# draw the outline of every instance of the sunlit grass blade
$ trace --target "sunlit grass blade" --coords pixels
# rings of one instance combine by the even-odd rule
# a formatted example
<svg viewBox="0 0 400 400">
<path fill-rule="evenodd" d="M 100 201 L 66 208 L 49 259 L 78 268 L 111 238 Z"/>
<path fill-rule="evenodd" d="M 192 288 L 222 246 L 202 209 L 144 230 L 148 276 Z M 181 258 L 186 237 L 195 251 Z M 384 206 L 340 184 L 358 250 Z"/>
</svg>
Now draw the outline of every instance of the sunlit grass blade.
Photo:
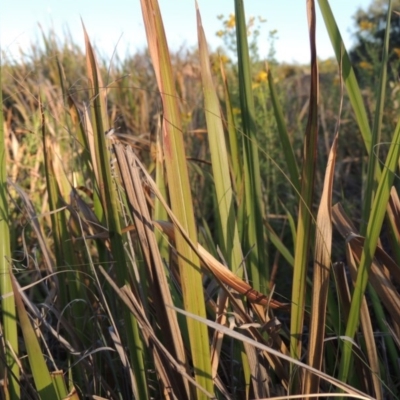
<svg viewBox="0 0 400 400">
<path fill-rule="evenodd" d="M 0 295 L 2 296 L 13 291 L 10 275 L 11 263 L 11 254 L 8 207 L 7 196 L 7 177 L 6 172 L 7 150 L 5 146 L 5 138 L 3 112 L 0 112 L 0 238 Z M 4 385 L 6 385 L 12 400 L 20 398 L 20 393 L 19 380 L 20 374 L 19 367 L 13 357 L 13 353 L 18 355 L 18 340 L 16 314 L 14 298 L 12 297 L 2 297 L 1 302 L 3 331 L 4 339 L 8 344 L 5 349 L 5 353 L 6 375 L 1 377 L 4 381 Z M 3 105 L 2 88 L 2 63 L 0 59 L 0 104 Z"/>
<path fill-rule="evenodd" d="M 308 364 L 321 371 L 323 360 L 325 341 L 325 332 L 331 263 L 332 231 L 331 215 L 333 182 L 338 141 L 338 131 L 335 136 L 329 156 L 326 169 L 324 185 L 316 222 L 316 232 L 314 258 L 313 283 L 312 301 L 310 319 L 311 319 L 310 326 L 308 354 Z M 319 383 L 319 379 L 316 375 L 310 374 L 306 374 L 304 384 L 304 394 L 318 393 Z"/>
<path fill-rule="evenodd" d="M 51 373 L 51 377 L 56 391 L 59 398 L 63 399 L 64 400 L 79 400 L 79 397 L 74 386 L 72 386 L 72 389 L 69 394 L 67 388 L 66 383 L 64 377 L 64 373 L 62 370 L 58 370 Z"/>
<path fill-rule="evenodd" d="M 160 192 L 165 199 L 167 196 L 167 189 L 164 165 L 164 159 L 162 147 L 162 133 L 161 118 L 157 129 L 157 136 L 155 146 L 155 164 L 156 182 Z M 168 244 L 165 240 L 164 236 L 157 232 L 155 232 L 158 243 L 158 246 L 161 256 L 167 263 L 169 259 L 169 251 Z M 153 219 L 158 220 L 167 220 L 168 216 L 166 211 L 162 206 L 159 200 L 156 198 L 154 202 L 154 208 Z"/>
<path fill-rule="evenodd" d="M 92 118 L 95 154 L 91 156 L 96 158 L 98 170 L 97 175 L 100 200 L 102 204 L 102 211 L 104 214 L 104 220 L 110 233 L 111 249 L 116 268 L 116 272 L 118 284 L 122 286 L 129 283 L 129 274 L 128 269 L 130 266 L 125 257 L 124 241 L 121 229 L 119 212 L 114 185 L 111 175 L 110 164 L 110 157 L 107 149 L 105 133 L 108 128 L 105 92 L 102 82 L 94 53 L 88 36 L 85 29 L 84 30 L 88 76 L 90 86 L 89 90 L 93 104 L 93 118 Z M 131 362 L 133 366 L 137 384 L 136 395 L 140 398 L 148 398 L 148 386 L 146 380 L 146 372 L 144 364 L 144 356 L 143 347 L 137 322 L 127 310 L 124 310 L 125 329 L 128 333 L 128 343 L 130 351 Z"/>
<path fill-rule="evenodd" d="M 392 227 L 393 227 L 393 231 L 391 237 L 391 241 L 393 244 L 392 248 L 395 260 L 399 266 L 400 264 L 400 199 L 395 187 L 393 187 L 391 191 L 391 195 L 389 201 L 389 205 L 387 210 L 389 219 Z"/>
<path fill-rule="evenodd" d="M 354 111 L 356 120 L 362 135 L 367 152 L 369 153 L 371 149 L 371 129 L 368 121 L 369 121 L 359 86 L 353 69 L 350 60 L 349 56 L 346 50 L 339 30 L 330 7 L 328 0 L 318 0 L 319 5 L 336 57 L 338 64 L 342 66 L 341 70 L 342 70 L 343 81 L 346 87 L 347 92 Z"/>
<path fill-rule="evenodd" d="M 229 171 L 227 146 L 226 145 L 219 102 L 212 78 L 208 50 L 199 10 L 197 8 L 197 22 L 199 49 L 202 77 L 205 108 L 207 127 L 216 195 L 216 202 L 218 209 L 219 232 L 220 246 L 228 266 L 232 271 L 236 272 L 241 264 L 243 259 L 237 226 L 234 200 Z M 243 275 L 241 271 L 239 275 Z"/>
<path fill-rule="evenodd" d="M 94 175 L 95 171 L 96 173 L 95 164 L 92 169 L 90 165 L 92 161 L 90 155 L 91 155 L 88 135 L 88 131 L 92 132 L 92 131 L 87 124 L 88 119 L 83 111 L 80 111 L 77 103 L 71 95 L 68 95 L 68 100 L 69 114 L 74 128 L 76 133 L 76 139 L 80 145 L 82 149 L 80 153 L 79 161 L 82 166 L 81 169 L 85 168 L 87 171 L 91 171 Z"/>
<path fill-rule="evenodd" d="M 289 249 L 274 230 L 272 228 L 269 224 L 266 224 L 266 227 L 269 233 L 268 234 L 271 242 L 274 246 L 285 259 L 288 263 L 290 265 L 293 267 L 294 263 L 294 259 L 293 255 Z"/>
<path fill-rule="evenodd" d="M 238 56 L 240 101 L 243 132 L 244 174 L 245 198 L 241 207 L 245 206 L 243 217 L 245 221 L 243 253 L 249 253 L 246 262 L 253 287 L 259 291 L 266 292 L 269 287 L 269 273 L 268 256 L 263 221 L 263 204 L 262 200 L 260 168 L 255 118 L 256 118 L 252 85 L 251 69 L 247 36 L 247 30 L 243 0 L 235 0 L 235 16 Z"/>
<path fill-rule="evenodd" d="M 197 26 L 202 80 L 207 129 L 215 188 L 216 204 L 219 238 L 218 244 L 229 269 L 239 276 L 243 276 L 243 269 L 238 267 L 242 265 L 243 256 L 237 223 L 235 202 L 231 182 L 231 177 L 229 172 L 228 151 L 224 133 L 220 106 L 211 71 L 210 61 L 205 34 L 203 28 L 200 13 L 197 6 Z M 236 132 L 233 125 L 234 122 L 229 100 L 229 93 L 227 89 L 227 83 L 225 80 L 225 93 L 228 97 L 228 128 L 230 135 L 230 145 L 233 165 L 231 169 L 235 172 L 236 183 L 241 186 L 241 170 L 242 166 L 239 160 Z M 247 383 L 251 377 L 250 369 L 261 371 L 257 367 L 252 368 L 256 363 L 249 363 L 249 357 L 253 350 L 245 348 L 246 354 L 242 353 L 242 363 L 244 367 L 244 378 Z M 219 354 L 223 336 L 221 333 L 218 338 L 219 348 L 214 354 Z M 263 398 L 261 389 L 258 394 Z M 239 349 L 236 356 L 240 357 Z M 216 318 L 222 318 L 221 313 Z M 215 371 L 212 376 L 217 376 Z"/>
<path fill-rule="evenodd" d="M 182 132 L 182 125 L 176 95 L 176 90 L 173 78 L 170 57 L 158 4 L 156 0 L 141 0 L 142 10 L 149 48 L 152 59 L 163 104 L 163 146 L 168 183 L 168 189 L 173 211 L 193 241 L 197 240 L 189 178 L 186 163 Z M 199 258 L 177 231 L 176 238 L 176 245 L 179 256 L 178 261 L 182 286 L 185 309 L 198 315 L 205 316 L 205 306 Z M 197 382 L 209 392 L 213 392 L 213 383 L 211 377 L 211 363 L 208 333 L 204 325 L 192 320 L 187 320 L 191 352 Z M 197 391 L 198 397 L 204 397 L 201 392 Z"/>
<path fill-rule="evenodd" d="M 303 160 L 301 180 L 301 194 L 299 204 L 299 210 L 294 258 L 294 273 L 293 277 L 291 323 L 290 327 L 291 337 L 290 349 L 292 357 L 300 360 L 302 356 L 301 345 L 301 337 L 303 329 L 305 300 L 306 276 L 307 267 L 313 229 L 312 225 L 313 217 L 311 212 L 312 208 L 316 159 L 318 123 L 318 90 L 319 86 L 318 67 L 315 38 L 315 5 L 313 0 L 307 0 L 307 10 L 309 25 L 309 31 L 311 55 L 311 81 L 309 111 L 303 147 Z M 298 385 L 298 380 L 294 379 L 294 388 Z"/>
<path fill-rule="evenodd" d="M 167 186 L 162 143 L 162 121 L 160 116 L 157 131 L 155 158 L 156 183 L 162 197 L 167 199 Z M 172 260 L 170 256 L 170 247 L 167 238 L 159 230 L 155 230 L 155 235 L 157 239 L 159 252 L 165 265 L 169 265 Z M 178 288 L 174 283 L 174 279 L 169 268 L 164 268 L 165 273 L 167 278 L 172 298 L 174 304 L 183 307 L 183 300 Z M 153 220 L 167 220 L 168 216 L 167 212 L 158 198 L 154 198 L 154 205 Z M 185 340 L 185 344 L 189 342 L 187 329 L 181 329 L 181 333 Z M 184 319 L 181 315 L 177 315 L 180 320 L 180 328 L 183 328 L 185 324 Z"/>
</svg>

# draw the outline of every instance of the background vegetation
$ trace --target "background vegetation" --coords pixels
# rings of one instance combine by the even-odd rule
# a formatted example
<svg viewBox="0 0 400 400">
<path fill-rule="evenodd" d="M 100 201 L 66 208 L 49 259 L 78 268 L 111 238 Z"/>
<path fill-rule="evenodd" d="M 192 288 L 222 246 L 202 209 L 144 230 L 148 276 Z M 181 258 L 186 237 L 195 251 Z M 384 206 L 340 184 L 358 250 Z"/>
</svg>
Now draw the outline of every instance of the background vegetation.
<svg viewBox="0 0 400 400">
<path fill-rule="evenodd" d="M 2 56 L 1 73 L 2 103 L 0 177 L 1 361 L 1 393 L 3 399 L 110 398 L 289 398 L 296 395 L 374 399 L 399 398 L 400 304 L 400 231 L 398 187 L 399 134 L 399 3 L 378 1 L 356 15 L 356 45 L 347 53 L 326 0 L 308 1 L 311 59 L 309 66 L 279 64 L 274 57 L 275 32 L 270 33 L 272 48 L 266 61 L 258 56 L 258 18 L 246 18 L 242 1 L 235 0 L 235 15 L 221 18 L 223 46 L 218 53 L 209 54 L 199 12 L 198 17 L 199 48 L 170 53 L 161 29 L 162 21 L 156 0 L 141 0 L 149 50 L 123 60 L 97 60 L 85 28 L 85 54 L 71 42 L 43 33 L 43 45 L 24 49 L 23 64 Z M 320 6 L 337 58 L 320 62 L 315 51 L 315 6 Z"/>
</svg>

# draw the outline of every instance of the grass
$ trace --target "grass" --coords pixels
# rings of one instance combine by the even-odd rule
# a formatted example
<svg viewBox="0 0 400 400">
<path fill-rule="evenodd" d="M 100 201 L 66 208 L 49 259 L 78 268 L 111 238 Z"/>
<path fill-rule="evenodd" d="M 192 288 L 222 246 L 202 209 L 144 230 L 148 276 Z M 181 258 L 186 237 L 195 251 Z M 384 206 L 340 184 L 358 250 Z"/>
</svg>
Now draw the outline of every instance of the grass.
<svg viewBox="0 0 400 400">
<path fill-rule="evenodd" d="M 85 55 L 74 44 L 61 44 L 51 35 L 43 34 L 44 50 L 32 46 L 30 58 L 17 65 L 4 57 L 1 67 L 2 102 L 0 199 L 2 327 L 1 357 L 2 395 L 3 399 L 124 398 L 292 398 L 333 397 L 371 399 L 398 398 L 400 314 L 399 200 L 398 195 L 399 125 L 394 123 L 396 103 L 389 109 L 382 107 L 398 91 L 397 83 L 388 81 L 386 53 L 382 58 L 379 90 L 361 91 L 327 0 L 318 1 L 337 59 L 319 63 L 315 49 L 315 1 L 307 1 L 311 58 L 310 66 L 291 66 L 260 62 L 254 55 L 256 42 L 249 43 L 244 1 L 235 0 L 235 14 L 223 28 L 237 53 L 237 65 L 224 54 L 210 54 L 201 20 L 201 10 L 197 10 L 198 51 L 171 54 L 164 35 L 162 19 L 156 0 L 141 0 L 149 50 L 111 66 L 98 61 L 85 28 Z"/>
</svg>

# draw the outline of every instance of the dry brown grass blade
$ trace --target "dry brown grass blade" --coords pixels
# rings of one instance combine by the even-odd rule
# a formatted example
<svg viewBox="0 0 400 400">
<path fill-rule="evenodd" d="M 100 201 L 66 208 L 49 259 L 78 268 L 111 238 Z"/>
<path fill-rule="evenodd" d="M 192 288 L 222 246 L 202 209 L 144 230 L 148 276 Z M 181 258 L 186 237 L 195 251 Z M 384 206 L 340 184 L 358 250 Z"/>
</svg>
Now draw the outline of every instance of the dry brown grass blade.
<svg viewBox="0 0 400 400">
<path fill-rule="evenodd" d="M 396 187 L 392 187 L 390 194 L 389 203 L 388 202 L 387 213 L 389 218 L 391 222 L 391 225 L 394 229 L 395 238 L 397 246 L 397 261 L 399 262 L 400 257 L 399 253 L 400 245 L 400 200 L 397 192 L 395 188 Z"/>
<path fill-rule="evenodd" d="M 329 156 L 326 170 L 323 191 L 317 217 L 314 261 L 313 282 L 312 305 L 310 319 L 310 335 L 308 353 L 308 364 L 317 369 L 321 369 L 323 360 L 323 355 L 325 334 L 326 312 L 328 296 L 331 264 L 332 228 L 331 216 L 332 202 L 332 191 L 338 140 L 338 131 L 335 136 Z M 304 394 L 318 393 L 319 379 L 315 374 L 305 374 L 304 389 Z"/>
<path fill-rule="evenodd" d="M 214 380 L 217 375 L 218 367 L 219 366 L 221 347 L 222 349 L 223 334 L 215 330 L 213 337 L 211 345 L 211 355 L 212 377 Z M 222 325 L 225 325 L 227 321 L 227 315 L 229 298 L 225 291 L 221 289 L 217 299 L 216 322 Z"/>
<path fill-rule="evenodd" d="M 165 340 L 169 345 L 169 350 L 175 357 L 180 364 L 188 369 L 188 364 L 184 347 L 176 314 L 173 310 L 165 307 L 165 304 L 172 304 L 172 299 L 165 273 L 163 262 L 160 254 L 144 192 L 139 173 L 131 147 L 126 147 L 115 141 L 113 145 L 118 162 L 121 178 L 128 198 L 142 250 L 148 269 L 149 284 L 152 285 L 153 299 L 159 319 L 159 324 L 163 327 L 163 333 Z M 186 393 L 186 397 L 190 397 L 188 383 L 176 382 Z M 181 392 L 181 398 L 185 395 Z"/>
<path fill-rule="evenodd" d="M 82 114 L 83 118 L 83 124 L 84 130 L 88 144 L 90 153 L 90 158 L 92 165 L 94 174 L 97 182 L 99 182 L 99 169 L 97 161 L 95 145 L 94 130 L 91 121 L 90 110 L 86 105 Z"/>
</svg>

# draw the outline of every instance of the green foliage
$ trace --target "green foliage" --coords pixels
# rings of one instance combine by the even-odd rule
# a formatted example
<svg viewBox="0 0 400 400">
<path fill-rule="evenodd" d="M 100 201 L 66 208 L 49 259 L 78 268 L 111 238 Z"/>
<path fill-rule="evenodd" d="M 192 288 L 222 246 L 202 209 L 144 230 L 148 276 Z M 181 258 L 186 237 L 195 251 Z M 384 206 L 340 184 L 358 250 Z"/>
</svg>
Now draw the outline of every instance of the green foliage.
<svg viewBox="0 0 400 400">
<path fill-rule="evenodd" d="M 362 86 L 372 87 L 376 84 L 379 74 L 379 66 L 382 58 L 384 43 L 384 37 L 387 26 L 386 18 L 388 11 L 388 1 L 382 0 L 373 0 L 368 9 L 359 9 L 354 16 L 355 24 L 354 38 L 356 43 L 350 52 L 350 57 L 358 78 Z M 397 80 L 400 63 L 400 15 L 395 11 L 400 12 L 400 1 L 394 0 L 393 5 L 394 12 L 391 13 L 391 21 L 389 35 L 389 51 L 388 68 L 390 80 Z"/>
</svg>

